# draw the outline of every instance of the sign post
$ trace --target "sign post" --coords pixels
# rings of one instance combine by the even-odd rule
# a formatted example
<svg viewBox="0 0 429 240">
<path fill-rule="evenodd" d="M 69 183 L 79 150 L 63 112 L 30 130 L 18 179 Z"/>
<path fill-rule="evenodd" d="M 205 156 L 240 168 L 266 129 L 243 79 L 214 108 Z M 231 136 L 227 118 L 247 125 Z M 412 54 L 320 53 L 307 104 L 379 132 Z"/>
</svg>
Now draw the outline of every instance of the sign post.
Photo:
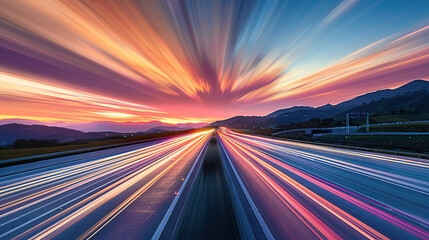
<svg viewBox="0 0 429 240">
<path fill-rule="evenodd" d="M 369 113 L 367 112 L 350 112 L 346 114 L 346 126 L 347 134 L 351 133 L 350 132 L 350 118 L 353 119 L 366 119 L 366 123 L 365 128 L 366 128 L 366 132 L 369 132 Z"/>
</svg>

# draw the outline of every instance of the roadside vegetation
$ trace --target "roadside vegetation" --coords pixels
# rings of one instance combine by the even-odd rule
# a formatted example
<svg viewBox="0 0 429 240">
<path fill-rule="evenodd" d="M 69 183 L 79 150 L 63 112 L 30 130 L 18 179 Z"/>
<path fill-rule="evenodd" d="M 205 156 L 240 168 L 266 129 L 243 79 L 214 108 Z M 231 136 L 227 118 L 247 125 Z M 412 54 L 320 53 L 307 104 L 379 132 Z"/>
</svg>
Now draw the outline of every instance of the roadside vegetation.
<svg viewBox="0 0 429 240">
<path fill-rule="evenodd" d="M 400 124 L 382 125 L 370 126 L 369 131 L 372 132 L 429 132 L 429 123 L 403 123 L 405 124 Z M 364 132 L 365 128 L 364 127 L 357 130 L 360 132 Z"/>
<path fill-rule="evenodd" d="M 392 112 L 395 114 L 391 114 L 376 116 L 371 116 L 370 121 L 371 119 L 371 123 L 382 123 L 401 122 L 416 121 L 429 120 L 429 113 L 415 113 L 405 112 L 401 114 L 401 112 Z"/>
<path fill-rule="evenodd" d="M 277 127 L 283 130 L 281 131 L 286 130 L 298 129 L 311 128 L 329 128 L 333 127 L 342 126 L 342 124 L 340 121 L 336 121 L 332 118 L 322 118 L 324 119 L 316 118 L 311 118 L 310 120 L 297 123 L 291 122 L 290 124 L 286 125 L 280 125 Z"/>
</svg>

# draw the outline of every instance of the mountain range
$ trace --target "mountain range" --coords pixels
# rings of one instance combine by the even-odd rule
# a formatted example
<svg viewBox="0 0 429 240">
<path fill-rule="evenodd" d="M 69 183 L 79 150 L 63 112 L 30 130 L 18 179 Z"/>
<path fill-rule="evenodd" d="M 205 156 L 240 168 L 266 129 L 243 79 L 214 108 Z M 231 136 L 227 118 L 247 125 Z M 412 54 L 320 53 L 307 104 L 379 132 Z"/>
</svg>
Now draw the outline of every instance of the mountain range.
<svg viewBox="0 0 429 240">
<path fill-rule="evenodd" d="M 298 106 L 277 110 L 265 116 L 237 116 L 212 123 L 208 126 L 222 126 L 243 129 L 275 128 L 278 126 L 307 121 L 313 118 L 333 118 L 336 120 L 343 120 L 345 116 L 346 112 L 369 112 L 373 115 L 381 115 L 404 111 L 417 113 L 429 113 L 429 81 L 421 80 L 414 80 L 398 88 L 381 90 L 362 95 L 335 105 L 328 104 L 320 107 Z M 183 130 L 191 128 L 198 128 L 206 126 L 206 123 L 184 124 L 168 124 L 157 121 L 147 122 L 114 122 L 104 121 L 85 123 L 70 123 L 64 122 L 46 123 L 38 121 L 23 119 L 5 119 L 0 121 L 0 145 L 10 145 L 18 138 L 56 140 L 61 143 L 70 141 L 96 139 L 98 138 L 130 136 L 132 134 L 141 134 L 154 133 Z"/>
<path fill-rule="evenodd" d="M 173 126 L 160 126 L 151 128 L 143 132 L 121 133 L 111 131 L 91 132 L 85 132 L 67 128 L 49 126 L 34 124 L 31 125 L 14 123 L 10 123 L 6 124 L 0 125 L 0 146 L 5 146 L 12 145 L 16 139 L 56 140 L 59 143 L 75 141 L 81 141 L 99 139 L 128 137 L 136 135 L 156 133 L 185 130 L 186 129 Z"/>
<path fill-rule="evenodd" d="M 80 131 L 85 132 L 104 132 L 108 131 L 121 133 L 144 132 L 150 129 L 155 128 L 161 128 L 165 130 L 171 129 L 172 130 L 183 130 L 191 128 L 200 128 L 205 126 L 209 123 L 200 122 L 202 123 L 192 123 L 188 124 L 186 123 L 172 124 L 164 123 L 159 121 L 141 122 L 122 122 L 102 121 L 98 121 L 85 123 L 63 122 L 44 122 L 35 120 L 21 119 L 0 119 L 0 125 L 15 123 L 29 125 L 42 125 L 56 127 L 61 127 Z"/>
<path fill-rule="evenodd" d="M 320 107 L 296 106 L 275 111 L 265 116 L 237 116 L 224 120 L 214 122 L 209 126 L 224 126 L 232 128 L 248 129 L 269 128 L 274 128 L 277 126 L 306 121 L 312 118 L 333 118 L 337 120 L 342 120 L 345 116 L 346 112 L 370 112 L 372 115 L 377 114 L 386 114 L 391 112 L 403 110 L 421 112 L 429 112 L 428 106 L 429 100 L 429 81 L 423 80 L 414 80 L 404 85 L 394 89 L 386 89 L 364 94 L 349 100 L 340 103 L 336 105 L 332 105 L 328 104 Z"/>
<path fill-rule="evenodd" d="M 71 129 L 59 127 L 46 126 L 42 125 L 29 125 L 14 123 L 10 123 L 8 124 L 0 125 L 0 145 L 3 146 L 11 145 L 15 140 L 23 138 L 26 139 L 34 139 L 53 140 L 57 140 L 59 143 L 64 142 L 80 140 L 97 139 L 97 138 L 116 137 L 123 136 L 119 133 L 111 132 L 93 132 L 87 133 Z"/>
</svg>

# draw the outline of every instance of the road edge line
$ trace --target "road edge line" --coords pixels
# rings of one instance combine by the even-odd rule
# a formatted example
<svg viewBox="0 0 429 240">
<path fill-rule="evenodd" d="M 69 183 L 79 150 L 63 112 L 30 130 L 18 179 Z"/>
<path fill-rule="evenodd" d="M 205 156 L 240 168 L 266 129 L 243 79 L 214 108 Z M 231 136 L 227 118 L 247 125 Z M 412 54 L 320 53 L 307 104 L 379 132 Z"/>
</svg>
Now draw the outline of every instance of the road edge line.
<svg viewBox="0 0 429 240">
<path fill-rule="evenodd" d="M 271 233 L 269 229 L 258 210 L 255 204 L 251 198 L 243 182 L 238 174 L 238 173 L 232 163 L 232 162 L 223 146 L 222 141 L 218 141 L 225 155 L 228 160 L 228 162 L 236 177 L 246 197 L 247 201 L 248 201 L 257 220 L 264 233 L 265 237 L 270 240 L 274 240 L 274 238 Z"/>
<path fill-rule="evenodd" d="M 226 157 L 224 157 L 225 153 L 219 148 L 220 155 L 223 168 L 223 172 L 228 183 L 228 187 L 231 193 L 231 197 L 233 202 L 235 215 L 236 215 L 236 220 L 240 226 L 240 231 L 243 231 L 243 239 L 257 239 L 257 235 L 255 235 L 254 229 L 253 229 L 248 217 L 244 206 L 239 193 L 238 187 L 233 178 L 234 178 L 233 174 L 231 170 L 232 169 L 227 162 Z M 217 136 L 218 142 L 220 142 L 220 138 Z M 264 232 L 261 233 L 265 236 Z"/>
<path fill-rule="evenodd" d="M 183 191 L 189 180 L 198 162 L 200 162 L 201 158 L 201 157 L 205 152 L 209 142 L 210 138 L 209 138 L 198 155 L 193 165 L 183 183 L 178 192 L 178 193 L 171 204 L 163 218 L 157 229 L 151 239 L 154 240 L 160 239 L 161 236 L 164 230 L 166 225 L 172 214 L 177 204 L 177 203 L 182 195 Z"/>
</svg>

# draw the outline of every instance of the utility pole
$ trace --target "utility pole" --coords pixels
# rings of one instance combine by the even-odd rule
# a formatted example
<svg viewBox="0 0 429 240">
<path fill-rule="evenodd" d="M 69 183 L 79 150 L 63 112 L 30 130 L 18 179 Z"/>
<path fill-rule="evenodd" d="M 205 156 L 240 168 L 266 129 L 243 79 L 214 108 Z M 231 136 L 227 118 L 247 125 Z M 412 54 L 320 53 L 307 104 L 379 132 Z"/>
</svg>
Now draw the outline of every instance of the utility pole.
<svg viewBox="0 0 429 240">
<path fill-rule="evenodd" d="M 366 132 L 369 132 L 369 113 L 366 113 Z"/>
<path fill-rule="evenodd" d="M 347 113 L 346 116 L 346 132 L 348 135 L 350 131 L 349 130 L 349 113 Z"/>
</svg>

